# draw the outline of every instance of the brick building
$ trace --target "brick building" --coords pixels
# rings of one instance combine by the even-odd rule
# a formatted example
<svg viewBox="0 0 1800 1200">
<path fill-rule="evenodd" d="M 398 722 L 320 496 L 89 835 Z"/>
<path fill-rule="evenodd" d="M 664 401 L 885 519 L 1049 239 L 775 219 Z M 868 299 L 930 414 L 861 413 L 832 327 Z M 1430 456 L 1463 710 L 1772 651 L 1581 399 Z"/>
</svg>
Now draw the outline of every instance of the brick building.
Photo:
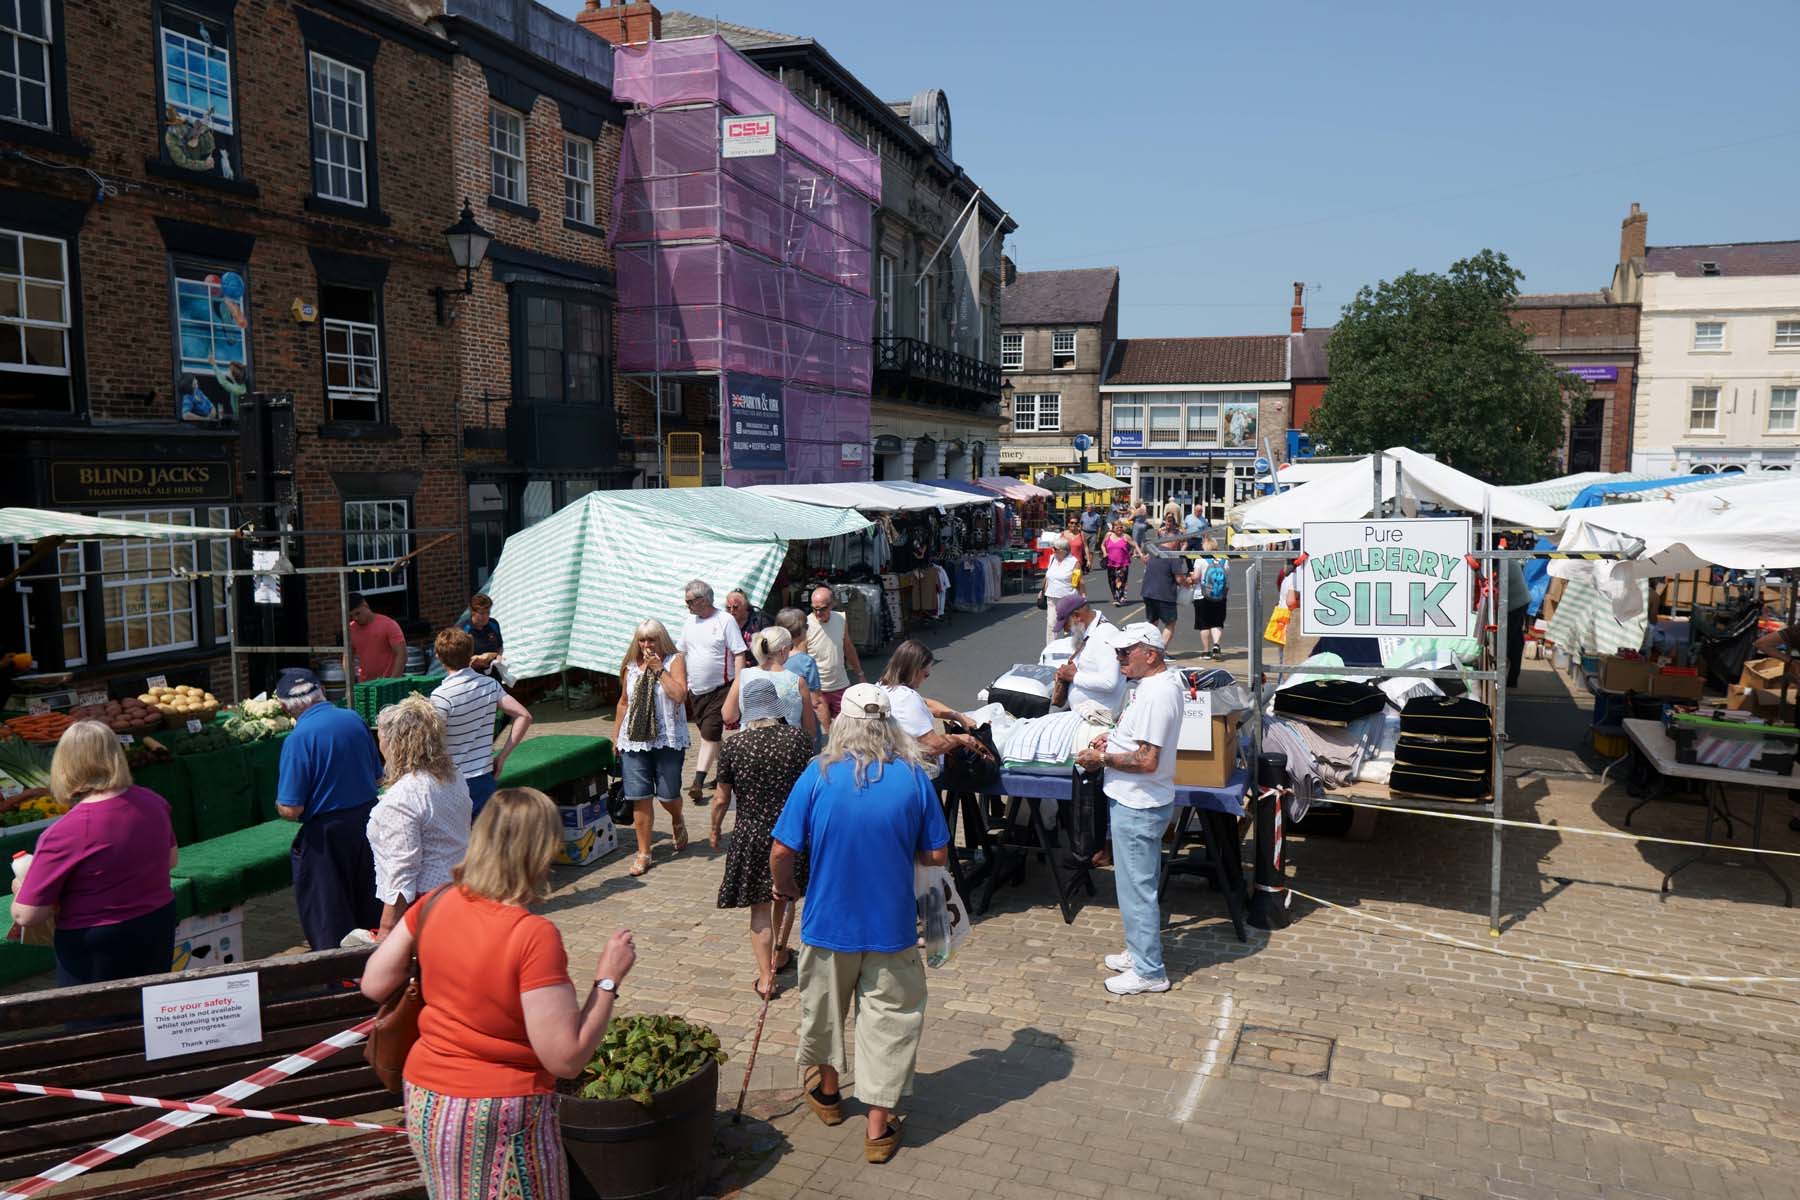
<svg viewBox="0 0 1800 1200">
<path fill-rule="evenodd" d="M 624 115 L 612 98 L 612 45 L 531 0 L 446 0 L 442 28 L 456 47 L 449 94 L 451 171 L 445 185 L 493 237 L 469 293 L 452 296 L 469 529 L 468 554 L 471 587 L 480 587 L 497 561 L 503 539 L 593 490 L 629 485 L 633 471 L 618 471 L 619 433 L 613 364 L 615 280 L 607 237 Z"/>
<path fill-rule="evenodd" d="M 319 533 L 291 544 L 296 564 L 388 563 L 415 547 L 407 529 L 460 527 L 462 502 L 456 423 L 457 366 L 451 332 L 436 322 L 432 292 L 454 275 L 442 230 L 453 213 L 442 173 L 451 145 L 446 112 L 453 58 L 451 43 L 387 0 L 160 0 L 130 5 L 24 0 L 0 24 L 0 50 L 16 65 L 0 113 L 0 291 L 14 300 L 0 309 L 0 354 L 0 501 L 157 521 L 270 528 L 277 512 L 257 501 L 291 497 L 293 524 Z M 225 566 L 226 542 L 153 547 L 101 542 L 63 550 L 61 588 L 39 583 L 0 607 L 0 642 L 28 642 L 42 665 L 118 676 L 121 688 L 147 673 L 204 679 L 226 639 L 223 585 L 178 578 L 179 569 Z M 466 590 L 462 554 L 430 549 L 397 570 L 362 577 L 378 606 L 424 627 L 454 615 Z M 266 469 L 249 486 L 237 444 L 264 409 L 257 396 L 291 397 L 293 482 L 270 494 Z M 288 622 L 246 617 L 247 631 L 322 644 L 338 640 L 337 590 L 332 580 L 294 577 L 284 582 L 310 602 L 283 606 Z"/>
<path fill-rule="evenodd" d="M 1513 323 L 1531 333 L 1531 348 L 1560 368 L 1586 380 L 1592 392 L 1584 410 L 1567 421 L 1561 459 L 1566 473 L 1630 470 L 1632 403 L 1635 387 L 1639 315 L 1638 305 L 1616 303 L 1606 291 L 1520 295 L 1511 312 Z"/>
<path fill-rule="evenodd" d="M 1029 479 L 1044 471 L 1059 472 L 1076 466 L 1082 457 L 1073 446 L 1074 437 L 1085 432 L 1094 442 L 1086 458 L 1091 469 L 1107 458 L 1101 426 L 1100 384 L 1104 368 L 1118 336 L 1119 278 L 1118 268 L 1021 272 L 1004 288 L 1000 362 L 1003 375 L 1004 415 L 1011 421 L 1000 447 L 1000 464 L 1007 470 Z"/>
<path fill-rule="evenodd" d="M 1118 340 L 1101 385 L 1102 415 L 1110 456 L 1122 478 L 1129 463 L 1133 497 L 1158 506 L 1171 502 L 1187 506 L 1204 503 L 1210 521 L 1221 522 L 1228 510 L 1252 498 L 1255 486 L 1254 461 L 1267 447 L 1275 463 L 1283 460 L 1292 398 L 1288 378 L 1288 334 L 1190 338 L 1130 338 Z"/>
</svg>

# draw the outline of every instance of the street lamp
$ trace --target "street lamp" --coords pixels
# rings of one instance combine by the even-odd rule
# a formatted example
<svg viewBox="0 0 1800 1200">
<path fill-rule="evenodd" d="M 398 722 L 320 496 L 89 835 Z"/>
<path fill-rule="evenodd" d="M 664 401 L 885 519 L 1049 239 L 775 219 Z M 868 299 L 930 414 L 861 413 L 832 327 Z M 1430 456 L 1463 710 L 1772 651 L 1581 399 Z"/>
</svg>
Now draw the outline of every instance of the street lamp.
<svg viewBox="0 0 1800 1200">
<path fill-rule="evenodd" d="M 482 265 L 493 235 L 476 222 L 469 203 L 466 198 L 457 223 L 443 231 L 453 263 L 464 272 L 464 282 L 459 294 L 470 295 L 473 291 L 472 273 Z M 440 287 L 431 290 L 436 302 L 437 321 L 441 326 L 449 323 L 447 301 L 448 297 L 459 293 Z"/>
</svg>

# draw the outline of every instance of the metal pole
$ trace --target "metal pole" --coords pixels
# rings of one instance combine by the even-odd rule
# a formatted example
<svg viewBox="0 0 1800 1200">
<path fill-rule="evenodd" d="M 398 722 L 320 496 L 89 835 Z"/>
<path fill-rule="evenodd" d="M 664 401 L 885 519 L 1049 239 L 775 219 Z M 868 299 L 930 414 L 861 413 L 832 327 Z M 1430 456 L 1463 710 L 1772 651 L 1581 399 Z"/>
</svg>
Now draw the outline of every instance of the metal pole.
<svg viewBox="0 0 1800 1200">
<path fill-rule="evenodd" d="M 1494 732 L 1492 752 L 1491 811 L 1496 820 L 1492 827 L 1490 917 L 1490 936 L 1499 937 L 1500 898 L 1502 862 L 1502 827 L 1497 820 L 1504 817 L 1504 750 L 1506 686 L 1508 659 L 1507 634 L 1502 622 L 1506 621 L 1508 597 L 1507 563 L 1495 555 L 1490 496 L 1484 500 L 1483 529 L 1485 560 L 1496 577 L 1494 622 L 1495 678 L 1491 683 Z"/>
<path fill-rule="evenodd" d="M 1383 453 L 1375 452 L 1371 457 L 1373 472 L 1373 495 L 1371 515 L 1376 518 L 1383 516 L 1384 501 L 1382 484 L 1383 466 Z"/>
<path fill-rule="evenodd" d="M 223 581 L 226 594 L 227 639 L 230 649 L 233 707 L 241 710 L 241 693 L 237 625 L 237 608 L 236 583 L 234 579 L 228 578 Z"/>
<path fill-rule="evenodd" d="M 1258 754 L 1254 760 L 1254 779 L 1252 785 L 1256 798 L 1254 810 L 1254 879 L 1247 922 L 1258 929 L 1273 930 L 1286 928 L 1289 924 L 1283 873 L 1276 860 L 1278 811 L 1282 801 L 1278 790 L 1287 776 L 1287 760 L 1283 753 Z"/>
<path fill-rule="evenodd" d="M 1403 463 L 1399 460 L 1395 460 L 1396 494 L 1393 500 L 1392 515 L 1397 518 L 1405 515 L 1401 506 L 1401 497 L 1404 479 Z"/>
<path fill-rule="evenodd" d="M 354 690 L 355 682 L 352 643 L 350 636 L 347 599 L 348 599 L 348 572 L 342 572 L 338 574 L 339 590 L 339 608 L 341 628 L 345 650 L 344 657 L 345 685 L 344 706 L 354 712 Z"/>
</svg>

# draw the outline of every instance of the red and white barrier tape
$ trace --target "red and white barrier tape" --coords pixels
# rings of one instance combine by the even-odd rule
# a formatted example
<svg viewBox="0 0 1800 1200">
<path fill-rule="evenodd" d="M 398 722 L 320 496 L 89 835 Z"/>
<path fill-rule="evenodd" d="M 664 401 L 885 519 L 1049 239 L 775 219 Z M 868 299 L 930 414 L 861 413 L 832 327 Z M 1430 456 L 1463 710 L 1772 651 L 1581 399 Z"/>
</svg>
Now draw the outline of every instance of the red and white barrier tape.
<svg viewBox="0 0 1800 1200">
<path fill-rule="evenodd" d="M 239 1117 L 284 1122 L 350 1128 L 376 1132 L 405 1133 L 405 1128 L 374 1123 L 270 1111 L 230 1107 L 194 1102 L 175 1101 L 129 1094 L 0 1081 L 0 1090 L 24 1094 L 184 1112 L 193 1112 L 208 1116 Z"/>
<path fill-rule="evenodd" d="M 210 1113 L 191 1109 L 162 1116 L 45 1171 L 0 1194 L 0 1200 L 27 1200 L 62 1182 L 66 1182 L 95 1167 L 108 1164 L 163 1137 L 204 1119 Z M 193 1103 L 197 1105 L 214 1105 L 242 1100 L 324 1060 L 336 1052 L 362 1042 L 375 1023 L 372 1018 L 229 1085 Z"/>
</svg>

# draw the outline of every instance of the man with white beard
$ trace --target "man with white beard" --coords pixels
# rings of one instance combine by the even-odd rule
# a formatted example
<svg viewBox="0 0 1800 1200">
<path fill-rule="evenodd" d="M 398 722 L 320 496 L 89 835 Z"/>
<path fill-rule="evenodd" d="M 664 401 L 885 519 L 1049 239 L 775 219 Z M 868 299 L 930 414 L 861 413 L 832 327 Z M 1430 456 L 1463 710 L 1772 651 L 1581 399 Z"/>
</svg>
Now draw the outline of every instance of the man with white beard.
<svg viewBox="0 0 1800 1200">
<path fill-rule="evenodd" d="M 1056 628 L 1058 632 L 1068 631 L 1074 643 L 1073 653 L 1056 671 L 1051 702 L 1072 710 L 1083 701 L 1092 701 L 1106 707 L 1116 718 L 1124 707 L 1128 684 L 1120 669 L 1111 640 L 1118 630 L 1091 606 L 1086 596 L 1078 592 L 1058 600 L 1056 608 Z"/>
</svg>

